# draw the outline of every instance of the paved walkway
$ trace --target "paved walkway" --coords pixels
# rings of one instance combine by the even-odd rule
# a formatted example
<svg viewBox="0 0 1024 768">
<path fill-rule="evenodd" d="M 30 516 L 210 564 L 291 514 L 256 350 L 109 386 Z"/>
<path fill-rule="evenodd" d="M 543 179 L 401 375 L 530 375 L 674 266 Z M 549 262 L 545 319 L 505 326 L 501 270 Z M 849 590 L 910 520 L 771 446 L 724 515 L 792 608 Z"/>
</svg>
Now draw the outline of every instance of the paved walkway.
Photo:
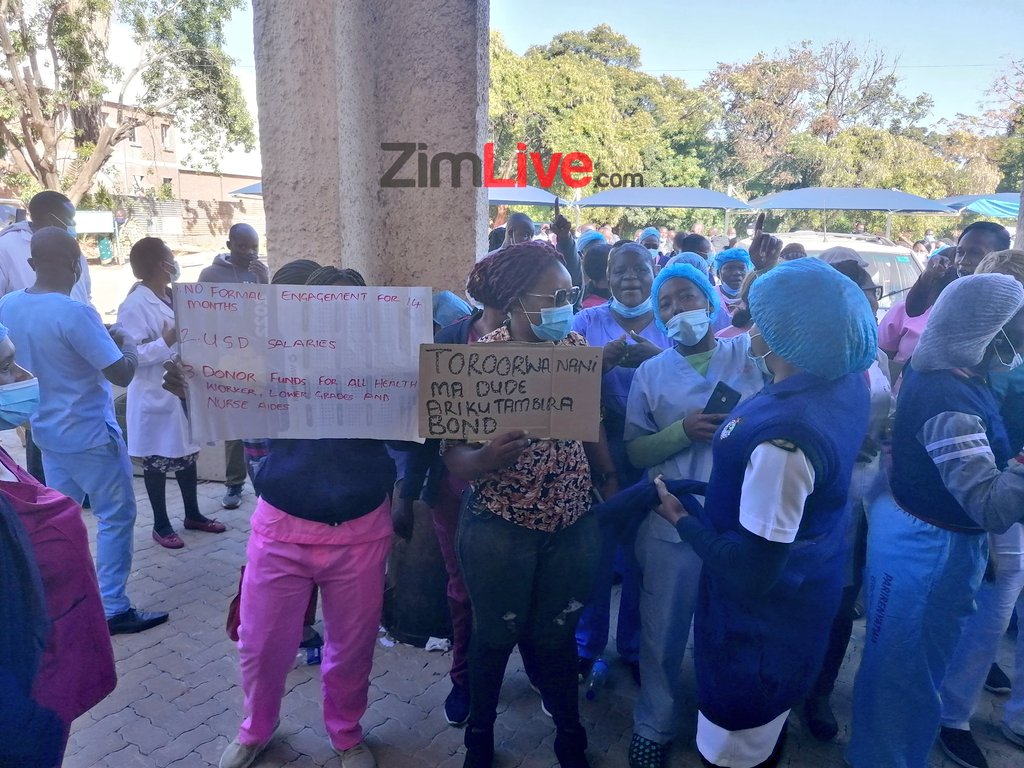
<svg viewBox="0 0 1024 768">
<path fill-rule="evenodd" d="M 225 609 L 237 586 L 254 499 L 248 494 L 241 509 L 228 513 L 219 509 L 220 484 L 201 485 L 200 502 L 204 513 L 217 516 L 231 528 L 222 536 L 186 531 L 179 527 L 182 513 L 175 483 L 168 482 L 169 511 L 187 545 L 180 551 L 163 550 L 150 539 L 151 516 L 141 479 L 135 481 L 140 502 L 134 568 L 128 592 L 137 607 L 171 611 L 168 624 L 142 634 L 113 637 L 119 677 L 117 690 L 74 724 L 65 764 L 66 768 L 206 768 L 214 766 L 239 725 L 241 708 L 236 649 L 224 632 Z M 462 732 L 445 724 L 441 707 L 450 687 L 446 676 L 450 656 L 406 646 L 379 644 L 377 649 L 370 692 L 371 705 L 362 723 L 381 768 L 462 768 Z M 341 766 L 325 736 L 320 703 L 319 668 L 302 666 L 289 673 L 280 734 L 256 766 Z M 556 764 L 552 753 L 553 725 L 543 714 L 516 655 L 506 678 L 497 727 L 497 768 L 548 768 Z M 613 664 L 609 683 L 597 702 L 582 701 L 583 718 L 589 733 L 593 768 L 625 768 L 636 689 L 624 666 Z M 842 728 L 836 744 L 821 744 L 810 738 L 794 713 L 785 765 L 803 768 L 843 767 L 842 749 L 849 736 L 851 685 L 864 622 L 857 622 L 853 643 L 833 700 Z M 985 693 L 973 727 L 992 768 L 1012 768 L 1024 765 L 1024 754 L 1000 737 L 997 722 L 1003 700 Z M 673 768 L 700 765 L 692 744 L 694 727 L 689 725 L 670 761 Z M 1002 662 L 1012 669 L 1012 647 L 1007 639 L 1001 648 Z M 691 694 L 686 722 L 694 722 L 692 671 L 686 685 Z M 931 766 L 953 765 L 935 751 Z M 2 441 L 20 460 L 9 431 Z M 96 530 L 91 516 L 86 513 L 91 535 Z"/>
</svg>

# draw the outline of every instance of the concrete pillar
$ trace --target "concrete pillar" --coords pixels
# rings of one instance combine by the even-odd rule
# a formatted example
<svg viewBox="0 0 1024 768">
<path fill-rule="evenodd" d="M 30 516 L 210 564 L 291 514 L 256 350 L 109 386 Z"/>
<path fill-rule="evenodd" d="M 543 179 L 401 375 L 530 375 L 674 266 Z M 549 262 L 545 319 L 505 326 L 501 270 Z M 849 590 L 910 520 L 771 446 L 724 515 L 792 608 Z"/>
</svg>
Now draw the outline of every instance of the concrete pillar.
<svg viewBox="0 0 1024 768">
<path fill-rule="evenodd" d="M 382 188 L 380 179 L 397 154 L 380 149 L 383 142 L 427 143 L 429 152 L 482 152 L 487 126 L 489 8 L 486 0 L 263 0 L 254 0 L 254 34 L 264 199 L 267 219 L 267 249 L 272 269 L 298 257 L 359 269 L 370 284 L 425 285 L 462 291 L 476 255 L 486 250 L 487 207 L 485 190 L 465 182 L 453 189 L 446 175 L 438 188 Z M 416 162 L 414 157 L 402 176 L 415 176 Z"/>
</svg>

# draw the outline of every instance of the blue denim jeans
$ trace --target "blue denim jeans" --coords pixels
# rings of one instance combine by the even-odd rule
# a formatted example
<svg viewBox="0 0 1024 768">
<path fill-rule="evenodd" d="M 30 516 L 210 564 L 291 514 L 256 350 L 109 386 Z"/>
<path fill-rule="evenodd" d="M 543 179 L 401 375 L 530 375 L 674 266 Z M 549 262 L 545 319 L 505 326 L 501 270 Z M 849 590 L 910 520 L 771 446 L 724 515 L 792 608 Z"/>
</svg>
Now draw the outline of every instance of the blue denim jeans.
<svg viewBox="0 0 1024 768">
<path fill-rule="evenodd" d="M 527 666 L 559 730 L 579 725 L 576 641 L 573 634 L 582 608 L 591 593 L 600 544 L 599 528 L 595 517 L 586 516 L 567 528 L 551 533 L 525 528 L 475 506 L 471 499 L 464 505 L 457 542 L 459 559 L 472 607 L 473 621 L 469 659 L 469 682 L 471 697 L 470 728 L 488 729 L 493 726 L 507 661 L 517 643 Z"/>
<path fill-rule="evenodd" d="M 132 468 L 125 444 L 120 435 L 111 430 L 109 442 L 105 445 L 77 453 L 43 452 L 43 464 L 48 485 L 79 503 L 88 495 L 97 523 L 96 548 L 96 572 L 105 613 L 108 618 L 128 610 L 131 606 L 126 591 L 126 586 L 131 569 L 133 554 L 133 534 L 137 511 L 132 478 Z"/>
<path fill-rule="evenodd" d="M 902 511 L 889 494 L 882 494 L 869 509 L 866 578 L 867 621 L 864 652 L 854 687 L 852 738 L 846 755 L 853 768 L 925 768 L 940 726 L 941 706 L 939 691 L 965 623 L 975 609 L 975 595 L 983 577 L 987 556 L 987 537 L 983 534 L 959 533 L 937 528 Z"/>
</svg>

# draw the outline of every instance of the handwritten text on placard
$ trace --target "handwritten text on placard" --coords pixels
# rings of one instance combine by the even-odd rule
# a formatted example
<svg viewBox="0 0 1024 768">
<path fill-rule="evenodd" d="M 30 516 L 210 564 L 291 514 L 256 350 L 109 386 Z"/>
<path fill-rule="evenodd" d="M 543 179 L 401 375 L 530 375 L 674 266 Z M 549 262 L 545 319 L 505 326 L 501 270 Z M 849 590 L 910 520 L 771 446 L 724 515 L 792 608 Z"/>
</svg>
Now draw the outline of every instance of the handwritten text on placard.
<svg viewBox="0 0 1024 768">
<path fill-rule="evenodd" d="M 479 344 L 475 345 L 424 345 L 420 351 L 419 431 L 422 438 L 488 440 L 502 433 L 523 428 L 536 437 L 597 441 L 599 433 L 600 417 L 601 348 L 562 346 L 539 344 Z"/>
<path fill-rule="evenodd" d="M 200 441 L 247 438 L 350 438 L 417 439 L 416 404 L 419 346 L 431 339 L 431 293 L 429 288 L 338 287 L 195 283 L 174 285 L 180 353 L 188 375 L 188 404 L 193 438 Z"/>
</svg>

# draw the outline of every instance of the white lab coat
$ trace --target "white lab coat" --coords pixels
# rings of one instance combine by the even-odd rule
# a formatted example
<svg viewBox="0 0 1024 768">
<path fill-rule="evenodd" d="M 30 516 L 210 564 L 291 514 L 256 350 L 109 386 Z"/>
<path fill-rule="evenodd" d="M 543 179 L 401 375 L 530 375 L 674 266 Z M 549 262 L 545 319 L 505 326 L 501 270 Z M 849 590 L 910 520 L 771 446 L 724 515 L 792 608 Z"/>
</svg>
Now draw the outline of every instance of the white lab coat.
<svg viewBox="0 0 1024 768">
<path fill-rule="evenodd" d="M 135 457 L 158 456 L 169 458 L 180 458 L 198 452 L 199 447 L 189 439 L 187 419 L 179 399 L 162 388 L 163 364 L 173 356 L 174 350 L 167 345 L 162 336 L 164 329 L 174 324 L 174 311 L 147 287 L 138 283 L 131 291 L 118 309 L 118 319 L 127 334 L 135 340 L 138 351 L 138 368 L 127 392 L 127 425 L 129 454 Z"/>
<path fill-rule="evenodd" d="M 35 282 L 35 274 L 28 262 L 31 254 L 30 249 L 32 231 L 29 222 L 20 222 L 9 227 L 0 232 L 0 296 L 32 286 Z M 72 289 L 70 297 L 86 305 L 91 305 L 91 280 L 87 261 L 84 254 L 81 258 L 82 274 Z"/>
</svg>

